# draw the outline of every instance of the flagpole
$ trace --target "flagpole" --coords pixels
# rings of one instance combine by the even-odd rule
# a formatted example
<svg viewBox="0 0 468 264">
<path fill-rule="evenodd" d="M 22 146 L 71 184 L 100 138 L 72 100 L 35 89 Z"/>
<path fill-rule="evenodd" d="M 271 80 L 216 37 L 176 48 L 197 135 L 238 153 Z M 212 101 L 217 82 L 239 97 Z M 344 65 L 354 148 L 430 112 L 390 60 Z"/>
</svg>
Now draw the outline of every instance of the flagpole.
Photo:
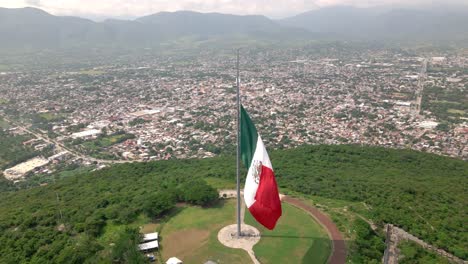
<svg viewBox="0 0 468 264">
<path fill-rule="evenodd" d="M 240 90 L 239 67 L 239 48 L 237 51 L 237 61 L 236 65 L 237 71 L 236 85 L 237 91 L 237 153 L 236 158 L 237 180 L 237 237 L 238 239 L 241 235 L 242 237 L 241 230 L 241 210 L 240 183 L 240 104 Z"/>
</svg>

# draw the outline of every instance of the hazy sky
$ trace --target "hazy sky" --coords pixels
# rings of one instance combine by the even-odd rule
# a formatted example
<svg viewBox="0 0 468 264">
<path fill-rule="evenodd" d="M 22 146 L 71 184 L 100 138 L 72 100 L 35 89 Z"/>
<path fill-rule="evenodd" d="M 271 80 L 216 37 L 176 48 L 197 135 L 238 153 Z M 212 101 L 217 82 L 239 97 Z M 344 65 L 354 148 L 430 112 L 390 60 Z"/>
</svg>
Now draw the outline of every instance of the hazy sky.
<svg viewBox="0 0 468 264">
<path fill-rule="evenodd" d="M 385 5 L 395 6 L 410 5 L 438 5 L 459 4 L 468 5 L 468 0 L 0 0 L 0 7 L 7 7 L 11 8 L 15 7 L 34 6 L 45 10 L 56 15 L 74 15 L 90 17 L 136 17 L 163 11 L 190 10 L 204 12 L 218 12 L 236 14 L 262 14 L 268 16 L 277 18 L 292 15 L 322 7 L 337 5 L 350 5 L 359 7 L 363 7 Z"/>
</svg>

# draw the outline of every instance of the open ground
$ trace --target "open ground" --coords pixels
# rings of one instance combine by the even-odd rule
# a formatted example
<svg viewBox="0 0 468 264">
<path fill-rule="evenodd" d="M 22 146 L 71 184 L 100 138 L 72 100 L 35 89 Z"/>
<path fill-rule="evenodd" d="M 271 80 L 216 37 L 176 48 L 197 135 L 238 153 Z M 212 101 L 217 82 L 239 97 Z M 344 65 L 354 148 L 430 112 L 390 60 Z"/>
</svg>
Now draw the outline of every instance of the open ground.
<svg viewBox="0 0 468 264">
<path fill-rule="evenodd" d="M 250 263 L 251 259 L 245 250 L 224 247 L 217 239 L 217 235 L 220 229 L 235 222 L 235 200 L 224 200 L 217 206 L 213 208 L 186 207 L 165 223 L 161 230 L 161 253 L 164 260 L 174 256 L 178 257 L 186 263 L 203 263 L 210 260 L 220 263 Z M 284 214 L 274 231 L 267 231 L 256 224 L 247 212 L 245 220 L 247 224 L 254 225 L 262 232 L 262 237 L 254 249 L 255 254 L 261 263 L 305 263 L 326 263 L 331 250 L 330 241 L 325 230 L 305 212 L 288 204 L 284 204 Z"/>
</svg>

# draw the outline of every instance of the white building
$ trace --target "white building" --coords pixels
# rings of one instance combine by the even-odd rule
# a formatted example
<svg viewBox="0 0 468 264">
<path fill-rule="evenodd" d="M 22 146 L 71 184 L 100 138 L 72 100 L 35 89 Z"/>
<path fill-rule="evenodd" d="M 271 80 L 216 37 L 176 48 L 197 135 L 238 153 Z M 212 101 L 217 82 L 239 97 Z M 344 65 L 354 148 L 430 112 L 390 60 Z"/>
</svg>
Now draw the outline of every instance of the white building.
<svg viewBox="0 0 468 264">
<path fill-rule="evenodd" d="M 143 241 L 146 242 L 151 241 L 158 240 L 158 232 L 153 232 L 155 233 L 151 233 L 145 234 L 143 236 Z"/>
<path fill-rule="evenodd" d="M 395 105 L 400 106 L 410 107 L 411 106 L 411 102 L 400 101 L 396 101 L 395 104 Z"/>
<path fill-rule="evenodd" d="M 82 138 L 90 138 L 95 137 L 103 132 L 100 131 L 102 130 L 93 129 L 89 129 L 91 130 L 80 131 L 82 132 L 73 133 L 71 136 L 73 139 Z"/>
<path fill-rule="evenodd" d="M 159 247 L 158 236 L 158 232 L 154 232 L 154 233 L 143 234 L 143 242 L 145 242 L 138 245 L 138 246 L 141 251 L 148 251 L 156 249 L 160 248 Z"/>
<path fill-rule="evenodd" d="M 146 251 L 150 250 L 157 249 L 159 248 L 159 244 L 157 240 L 155 241 L 153 241 L 139 244 L 138 246 L 141 251 Z"/>
<path fill-rule="evenodd" d="M 183 262 L 179 259 L 175 257 L 173 257 L 169 258 L 166 262 L 166 264 L 182 264 Z"/>
<path fill-rule="evenodd" d="M 436 128 L 439 123 L 438 122 L 430 121 L 424 121 L 420 122 L 418 126 L 422 128 L 428 129 L 432 129 Z"/>
<path fill-rule="evenodd" d="M 19 179 L 23 177 L 29 172 L 42 167 L 48 164 L 49 162 L 50 161 L 41 157 L 36 157 L 24 162 L 19 164 L 15 166 L 4 171 L 4 175 L 6 179 L 11 180 L 15 180 Z"/>
<path fill-rule="evenodd" d="M 444 57 L 432 57 L 431 59 L 432 63 L 436 64 L 445 62 L 446 58 Z"/>
</svg>

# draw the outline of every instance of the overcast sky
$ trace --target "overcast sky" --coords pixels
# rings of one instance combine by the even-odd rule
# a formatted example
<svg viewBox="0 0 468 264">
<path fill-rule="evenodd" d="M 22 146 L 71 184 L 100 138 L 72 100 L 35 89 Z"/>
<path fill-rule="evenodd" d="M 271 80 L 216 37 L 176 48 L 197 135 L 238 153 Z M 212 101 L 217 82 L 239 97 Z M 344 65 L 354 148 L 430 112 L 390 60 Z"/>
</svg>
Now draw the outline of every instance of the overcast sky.
<svg viewBox="0 0 468 264">
<path fill-rule="evenodd" d="M 0 0 L 0 7 L 6 7 L 10 8 L 30 6 L 38 7 L 56 15 L 74 15 L 94 18 L 105 17 L 126 17 L 128 18 L 141 16 L 163 11 L 191 10 L 202 12 L 216 12 L 236 14 L 261 14 L 275 18 L 283 17 L 300 13 L 322 7 L 337 5 L 350 5 L 360 7 L 364 7 L 385 5 L 396 6 L 419 5 L 424 6 L 433 5 L 462 4 L 468 6 L 468 0 Z"/>
</svg>

